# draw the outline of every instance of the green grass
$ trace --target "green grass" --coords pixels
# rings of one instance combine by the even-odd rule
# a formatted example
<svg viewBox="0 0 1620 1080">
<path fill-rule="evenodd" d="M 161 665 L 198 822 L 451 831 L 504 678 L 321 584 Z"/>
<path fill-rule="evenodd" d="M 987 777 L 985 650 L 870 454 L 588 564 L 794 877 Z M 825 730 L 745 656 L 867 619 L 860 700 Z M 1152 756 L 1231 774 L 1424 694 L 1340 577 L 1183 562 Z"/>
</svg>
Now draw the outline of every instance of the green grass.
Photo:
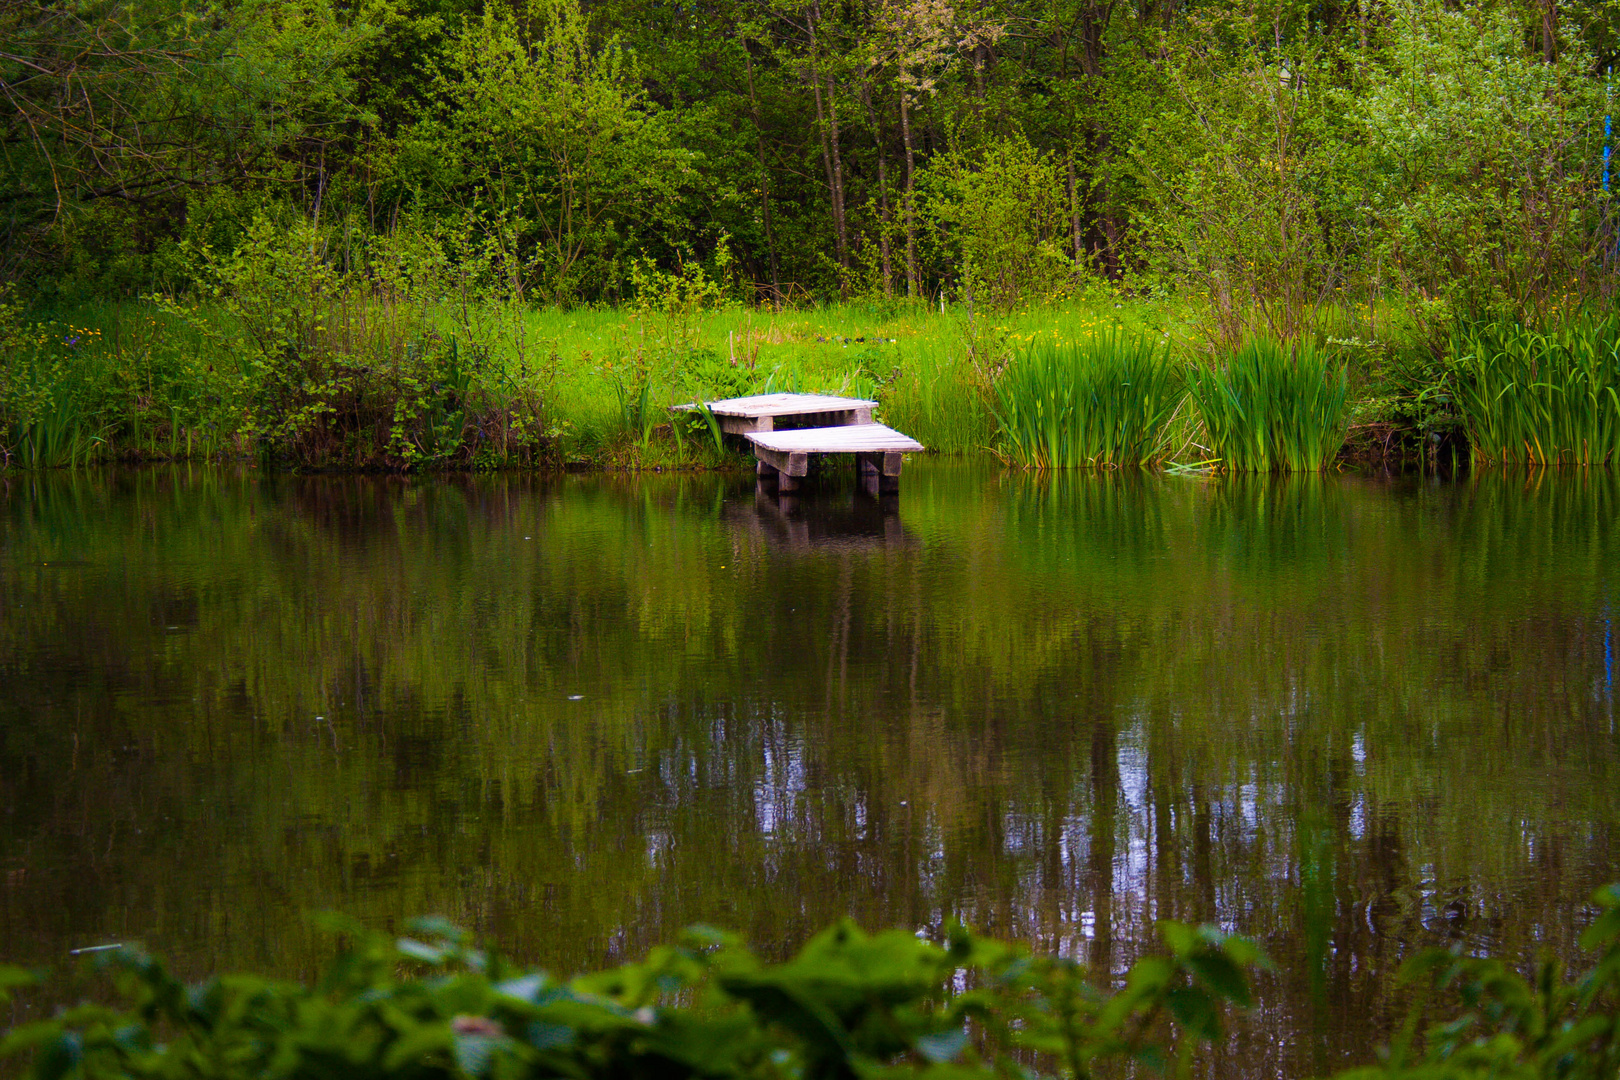
<svg viewBox="0 0 1620 1080">
<path fill-rule="evenodd" d="M 1164 427 L 1184 392 L 1162 339 L 1150 333 L 1128 334 L 1117 328 L 1075 342 L 1038 341 L 1017 354 L 995 383 L 998 454 L 1011 463 L 1041 469 L 1138 466 L 1156 461 L 1164 452 Z"/>
<path fill-rule="evenodd" d="M 1478 464 L 1601 465 L 1620 461 L 1620 315 L 1593 318 L 1589 315 L 1544 332 L 1513 324 L 1493 324 L 1460 328 L 1453 339 L 1453 378 L 1473 460 Z"/>
<path fill-rule="evenodd" d="M 1108 300 L 991 313 L 851 304 L 779 311 L 731 307 L 682 315 L 635 309 L 491 309 L 470 322 L 447 309 L 429 308 L 389 350 L 407 354 L 422 341 L 456 342 L 480 359 L 454 400 L 429 386 L 422 428 L 454 437 L 456 415 L 493 418 L 477 449 L 435 459 L 494 466 L 532 460 L 532 426 L 509 432 L 497 422 L 504 416 L 541 417 L 550 459 L 606 466 L 709 466 L 742 462 L 735 446 L 719 447 L 699 416 L 675 422 L 669 405 L 774 390 L 856 395 L 879 401 L 878 418 L 943 454 L 971 454 L 996 449 L 1027 464 L 1116 464 L 1160 458 L 1207 459 L 1201 415 L 1189 406 L 1167 413 L 1163 364 L 1114 378 L 1095 368 L 1073 392 L 1072 415 L 1082 420 L 1072 439 L 1038 447 L 1033 431 L 998 442 L 998 409 L 1007 423 L 1025 424 L 1009 403 L 1035 393 L 1030 356 L 1079 354 L 1097 342 L 1169 338 L 1169 351 L 1185 347 L 1187 314 L 1174 306 Z M 175 459 L 246 455 L 256 447 L 254 362 L 240 353 L 241 328 L 218 306 L 161 309 L 147 302 L 96 303 L 29 319 L 26 351 L 70 376 L 75 388 L 68 414 L 78 438 L 57 437 L 40 464 L 100 458 Z M 20 448 L 17 379 L 0 372 L 0 438 Z M 1149 397 L 1134 402 L 1122 383 L 1147 378 Z M 332 465 L 365 451 L 338 445 L 334 436 Z"/>
<path fill-rule="evenodd" d="M 773 391 L 813 392 L 871 397 L 881 402 L 877 419 L 913 436 L 936 453 L 961 454 L 985 451 L 995 438 L 994 377 L 1014 350 L 1040 340 L 1074 342 L 1110 326 L 1161 326 L 1170 321 L 1164 312 L 1145 302 L 1122 306 L 1109 303 L 1027 308 L 989 316 L 956 309 L 891 309 L 853 304 L 781 311 L 729 308 L 680 319 L 629 309 L 530 312 L 526 332 L 561 356 L 553 392 L 557 415 L 567 423 L 571 457 L 614 460 L 643 458 L 651 446 L 635 420 L 698 397 Z M 648 397 L 646 412 L 619 407 L 618 380 Z"/>
<path fill-rule="evenodd" d="M 1321 470 L 1333 461 L 1346 436 L 1347 370 L 1326 350 L 1307 342 L 1289 345 L 1267 337 L 1249 340 L 1216 368 L 1192 367 L 1186 383 L 1201 416 L 1214 453 L 1225 470 L 1237 472 L 1293 472 Z"/>
<path fill-rule="evenodd" d="M 895 352 L 892 369 L 886 374 L 886 384 L 873 390 L 882 404 L 879 420 L 913 436 L 934 451 L 949 454 L 980 452 L 990 444 L 994 429 L 988 373 L 968 358 L 964 344 L 947 341 L 917 341 Z"/>
</svg>

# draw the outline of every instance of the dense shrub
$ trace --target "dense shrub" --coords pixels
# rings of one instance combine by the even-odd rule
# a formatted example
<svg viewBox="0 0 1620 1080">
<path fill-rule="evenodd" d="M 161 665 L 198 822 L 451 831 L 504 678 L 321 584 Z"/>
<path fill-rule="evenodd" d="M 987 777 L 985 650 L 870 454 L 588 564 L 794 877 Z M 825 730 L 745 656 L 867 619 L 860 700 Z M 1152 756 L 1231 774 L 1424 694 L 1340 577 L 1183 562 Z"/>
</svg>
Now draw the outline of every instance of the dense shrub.
<svg viewBox="0 0 1620 1080">
<path fill-rule="evenodd" d="M 1100 1058 L 1127 1058 L 1161 1066 L 1180 1046 L 1217 1037 L 1223 1003 L 1249 1004 L 1245 968 L 1258 958 L 1252 944 L 1213 931 L 1165 923 L 1168 956 L 1140 961 L 1118 993 L 1099 993 L 1079 964 L 1043 958 L 956 929 L 941 946 L 899 930 L 869 936 L 848 922 L 829 927 L 786 964 L 768 964 L 729 937 L 710 930 L 689 931 L 678 946 L 656 950 L 643 962 L 566 981 L 521 969 L 476 948 L 446 923 L 426 924 L 428 939 L 390 942 L 350 926 L 351 943 L 315 988 L 236 975 L 184 987 L 151 958 L 129 950 L 107 959 L 127 1003 L 125 1010 L 86 1004 L 8 1034 L 0 1053 L 32 1051 L 35 1076 L 346 1077 L 520 1076 L 849 1080 L 899 1067 L 945 1078 L 1024 1074 L 1019 1061 L 1040 1053 L 1071 1075 L 1085 1075 Z"/>
</svg>

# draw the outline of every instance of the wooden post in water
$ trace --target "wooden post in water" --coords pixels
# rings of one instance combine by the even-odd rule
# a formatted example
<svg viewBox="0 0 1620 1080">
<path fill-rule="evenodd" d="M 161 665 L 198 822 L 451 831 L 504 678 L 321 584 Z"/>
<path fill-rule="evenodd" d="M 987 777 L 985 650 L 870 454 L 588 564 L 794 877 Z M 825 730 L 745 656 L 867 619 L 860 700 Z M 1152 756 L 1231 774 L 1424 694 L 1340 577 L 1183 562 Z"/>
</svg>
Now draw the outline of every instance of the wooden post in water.
<svg viewBox="0 0 1620 1080">
<path fill-rule="evenodd" d="M 856 454 L 857 467 L 862 485 L 873 496 L 898 493 L 900 476 L 904 456 L 897 452 L 872 452 Z"/>
</svg>

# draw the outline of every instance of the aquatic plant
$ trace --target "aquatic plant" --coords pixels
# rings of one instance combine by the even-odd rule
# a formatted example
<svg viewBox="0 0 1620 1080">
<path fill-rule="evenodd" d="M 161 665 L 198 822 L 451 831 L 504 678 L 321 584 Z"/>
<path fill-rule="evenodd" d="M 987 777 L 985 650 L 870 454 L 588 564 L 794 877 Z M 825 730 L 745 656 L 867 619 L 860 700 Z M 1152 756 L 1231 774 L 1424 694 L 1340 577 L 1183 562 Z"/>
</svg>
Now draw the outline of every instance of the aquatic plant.
<svg viewBox="0 0 1620 1080">
<path fill-rule="evenodd" d="M 10 463 L 25 468 L 69 467 L 87 463 L 105 442 L 93 383 L 84 376 L 83 366 L 46 351 L 18 352 L 7 375 L 0 377 L 0 464 Z M 69 336 L 69 348 L 76 347 L 81 339 Z"/>
<path fill-rule="evenodd" d="M 1473 461 L 1479 464 L 1600 465 L 1620 460 L 1620 314 L 1596 318 L 1589 314 L 1542 332 L 1520 324 L 1502 322 L 1459 327 L 1452 339 L 1452 378 Z"/>
<path fill-rule="evenodd" d="M 1163 453 L 1163 431 L 1183 392 L 1169 360 L 1167 348 L 1149 333 L 1127 335 L 1117 328 L 1070 343 L 1039 341 L 1017 354 L 995 382 L 995 414 L 998 425 L 998 452 L 1010 463 L 1041 469 L 1136 466 L 1154 461 Z"/>
<path fill-rule="evenodd" d="M 1310 471 L 1325 468 L 1334 458 L 1346 437 L 1348 380 L 1345 367 L 1328 351 L 1306 340 L 1288 343 L 1269 337 L 1252 337 L 1215 367 L 1192 367 L 1187 376 L 1187 388 L 1201 415 L 1213 452 L 1224 469 L 1237 472 Z"/>
</svg>

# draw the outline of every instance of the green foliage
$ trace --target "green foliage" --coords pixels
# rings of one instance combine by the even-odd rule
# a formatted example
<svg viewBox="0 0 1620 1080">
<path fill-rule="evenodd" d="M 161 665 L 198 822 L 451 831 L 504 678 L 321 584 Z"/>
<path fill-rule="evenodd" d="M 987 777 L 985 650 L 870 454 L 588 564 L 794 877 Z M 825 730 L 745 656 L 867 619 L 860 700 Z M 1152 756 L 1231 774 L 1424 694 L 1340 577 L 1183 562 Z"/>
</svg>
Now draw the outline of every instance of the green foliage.
<svg viewBox="0 0 1620 1080">
<path fill-rule="evenodd" d="M 16 361 L 0 374 L 0 398 L 29 371 L 57 369 L 73 393 L 74 417 L 101 440 L 89 448 L 96 459 L 236 459 L 263 454 L 304 467 L 385 469 L 491 467 L 561 459 L 629 464 L 720 464 L 707 423 L 695 415 L 671 429 L 668 406 L 775 389 L 874 397 L 882 418 L 940 453 L 974 453 L 991 445 L 995 432 L 993 379 L 1017 343 L 1043 335 L 1080 338 L 1122 316 L 1134 327 L 1151 310 L 1137 303 L 1102 314 L 1086 304 L 1024 309 L 990 319 L 912 309 L 882 312 L 855 306 L 769 313 L 717 301 L 715 279 L 706 268 L 677 279 L 702 283 L 710 298 L 671 313 L 659 304 L 593 309 L 537 308 L 516 298 L 501 249 L 482 228 L 399 233 L 345 249 L 345 231 L 258 219 L 246 225 L 229 254 L 208 249 L 186 273 L 207 280 L 218 295 L 59 307 L 47 319 L 15 313 Z M 277 415 L 290 420 L 274 443 L 264 426 Z M 312 395 L 327 382 L 299 375 L 306 362 L 336 390 Z M 323 410 L 347 402 L 351 412 L 339 419 Z M 464 414 L 459 445 L 453 421 Z M 472 403 L 452 408 L 451 393 Z"/>
<path fill-rule="evenodd" d="M 1255 1004 L 1247 972 L 1264 961 L 1253 943 L 1205 927 L 1160 923 L 1167 954 L 1137 961 L 1117 991 L 1100 990 L 1085 967 L 952 929 L 942 946 L 900 929 L 869 935 L 847 920 L 826 929 L 784 964 L 768 964 L 727 934 L 700 927 L 637 963 L 568 980 L 514 966 L 442 920 L 420 920 L 414 937 L 391 942 L 352 922 L 327 918 L 349 943 L 315 987 L 245 976 L 221 976 L 187 987 L 138 949 L 120 948 L 100 960 L 113 975 L 125 1007 L 83 1004 L 12 1030 L 0 1041 L 0 1058 L 29 1054 L 36 1079 L 148 1077 L 682 1077 L 832 1080 L 905 1075 L 947 1080 L 1091 1076 L 1107 1061 L 1123 1061 L 1189 1076 L 1198 1047 L 1222 1038 L 1224 1008 Z M 1620 1068 L 1620 885 L 1595 894 L 1599 915 L 1581 939 L 1599 961 L 1572 981 L 1549 959 L 1527 980 L 1500 961 L 1431 948 L 1405 963 L 1402 980 L 1455 998 L 1465 1012 L 1415 1034 L 1433 1000 L 1421 1000 L 1378 1064 L 1341 1073 L 1340 1079 L 1505 1077 L 1533 1080 L 1606 1080 Z M 0 967 L 0 995 L 32 981 L 28 973 Z"/>
<path fill-rule="evenodd" d="M 1343 144 L 1336 138 L 1318 82 L 1330 76 L 1322 42 L 1307 34 L 1278 47 L 1271 28 L 1239 13 L 1219 9 L 1193 18 L 1195 32 L 1176 38 L 1176 53 L 1169 71 L 1169 107 L 1146 123 L 1134 151 L 1145 196 L 1141 224 L 1143 247 L 1153 261 L 1200 310 L 1206 336 L 1230 350 L 1252 334 L 1292 340 L 1314 330 L 1319 310 L 1342 281 L 1345 248 L 1356 235 L 1355 214 L 1336 216 Z"/>
<path fill-rule="evenodd" d="M 1050 299 L 1068 285 L 1075 268 L 1064 249 L 1068 229 L 1067 206 L 1058 160 L 1030 144 L 1021 134 L 989 145 L 980 155 L 947 154 L 934 163 L 925 182 L 928 192 L 927 215 L 948 240 L 962 298 L 992 310 L 1007 310 L 1022 302 Z"/>
<path fill-rule="evenodd" d="M 848 920 L 825 930 L 788 962 L 769 965 L 729 936 L 707 929 L 689 930 L 678 946 L 655 949 L 645 961 L 568 980 L 524 970 L 477 948 L 460 931 L 438 919 L 417 924 L 422 937 L 389 942 L 354 924 L 330 920 L 351 942 L 314 988 L 248 976 L 224 976 L 186 987 L 139 950 L 121 949 L 105 958 L 126 1006 L 81 1005 L 9 1032 L 0 1043 L 0 1058 L 31 1051 L 35 1078 L 213 1077 L 681 1077 L 839 1080 L 901 1074 L 953 1079 L 1026 1076 L 1032 1050 L 1068 1077 L 1086 1076 L 1105 1058 L 1158 1064 L 1220 1037 L 1223 1007 L 1252 1004 L 1246 971 L 1261 959 L 1252 943 L 1205 928 L 1162 923 L 1168 955 L 1139 961 L 1117 993 L 1098 990 L 1083 967 L 953 930 L 941 946 L 899 929 L 869 936 Z M 22 974 L 0 968 L 0 990 L 23 981 Z"/>
<path fill-rule="evenodd" d="M 432 84 L 433 106 L 400 137 L 401 170 L 409 183 L 434 195 L 434 201 L 464 214 L 492 210 L 512 227 L 512 248 L 525 283 L 552 303 L 568 302 L 598 292 L 618 275 L 618 259 L 641 227 L 663 224 L 696 155 L 675 146 L 639 82 L 636 59 L 613 38 L 593 40 L 579 0 L 534 0 L 512 8 L 493 6 L 458 29 Z"/>
<path fill-rule="evenodd" d="M 1253 337 L 1215 368 L 1193 367 L 1189 372 L 1186 385 L 1202 417 L 1213 451 L 1225 469 L 1238 472 L 1311 471 L 1327 468 L 1343 443 L 1346 432 L 1347 372 L 1330 351 L 1305 340 L 1289 345 L 1272 338 Z"/>
<path fill-rule="evenodd" d="M 9 300 L 10 286 L 0 284 L 0 353 L 9 359 L 0 370 L 0 465 L 14 465 L 26 468 L 73 466 L 89 460 L 103 440 L 103 402 L 98 399 L 95 385 L 85 378 L 75 355 L 98 334 L 94 329 L 22 323 L 18 306 Z"/>
<path fill-rule="evenodd" d="M 545 371 L 536 371 L 521 348 L 510 364 L 499 366 L 490 336 L 501 317 L 500 300 L 481 293 L 473 298 L 478 316 L 461 305 L 459 325 L 472 339 L 443 334 L 428 315 L 439 288 L 432 263 L 398 250 L 361 272 L 343 272 L 329 260 L 325 236 L 304 221 L 285 228 L 260 217 L 228 259 L 202 253 L 214 283 L 214 298 L 230 318 L 211 322 L 195 308 L 171 299 L 167 310 L 199 328 L 234 369 L 228 376 L 241 402 L 240 431 L 268 457 L 297 465 L 406 468 L 434 462 L 483 463 L 492 451 L 502 460 L 533 460 L 543 455 L 549 434 L 543 419 Z M 475 258 L 462 261 L 462 284 L 473 265 Z"/>
<path fill-rule="evenodd" d="M 1546 332 L 1515 323 L 1491 323 L 1460 327 L 1453 338 L 1451 375 L 1474 461 L 1482 464 L 1603 465 L 1620 460 L 1620 315 L 1585 315 Z"/>
<path fill-rule="evenodd" d="M 1421 996 L 1405 1026 L 1377 1066 L 1343 1073 L 1339 1080 L 1414 1078 L 1545 1080 L 1609 1080 L 1620 1073 L 1620 885 L 1608 885 L 1592 897 L 1599 916 L 1580 938 L 1583 948 L 1600 954 L 1596 965 L 1570 981 L 1557 961 L 1542 958 L 1528 980 L 1498 959 L 1462 955 L 1459 950 L 1427 949 L 1402 967 L 1402 981 L 1417 987 Z M 1455 1018 L 1430 1025 L 1418 1040 L 1416 1030 L 1429 1006 L 1443 993 L 1465 1010 Z"/>
<path fill-rule="evenodd" d="M 226 186 L 268 193 L 309 178 L 336 130 L 365 131 L 373 119 L 358 101 L 355 66 L 378 35 L 370 20 L 323 0 L 245 0 L 226 9 L 203 9 L 168 0 L 105 0 L 73 8 L 17 3 L 0 9 L 0 38 L 9 44 L 0 64 L 0 95 L 8 104 L 3 129 L 9 151 L 0 157 L 0 184 L 8 209 L 6 254 L 0 272 L 33 279 L 52 266 L 100 295 L 125 295 L 151 285 L 157 266 L 155 241 L 185 229 L 187 192 Z"/>
<path fill-rule="evenodd" d="M 933 451 L 949 454 L 975 453 L 990 445 L 996 430 L 990 392 L 994 360 L 985 365 L 975 361 L 971 345 L 959 335 L 898 345 L 890 355 L 862 355 L 862 370 L 874 383 L 873 393 L 882 405 L 882 422 L 912 435 Z"/>
<path fill-rule="evenodd" d="M 1041 469 L 1137 466 L 1152 462 L 1163 453 L 1163 429 L 1184 392 L 1163 342 L 1146 333 L 1130 336 L 1116 328 L 1070 345 L 1042 341 L 1016 355 L 995 382 L 999 452 L 1006 461 Z"/>
<path fill-rule="evenodd" d="M 861 293 L 912 308 L 946 295 L 990 311 L 1065 294 L 1094 272 L 1200 306 L 1210 336 L 1231 348 L 1248 333 L 1309 334 L 1325 298 L 1375 302 L 1394 285 L 1430 331 L 1482 310 L 1543 317 L 1613 290 L 1614 206 L 1597 191 L 1603 70 L 1615 57 L 1614 0 L 1546 4 L 1329 6 L 1035 4 L 892 0 L 868 4 L 653 6 L 638 0 L 245 0 L 202 8 L 185 0 L 95 0 L 87 6 L 1 4 L 0 271 L 57 305 L 190 286 L 178 245 L 207 239 L 226 258 L 253 214 L 346 226 L 358 246 L 403 230 L 489 229 L 517 293 L 565 307 L 629 299 L 635 259 L 674 274 L 728 240 L 733 295 L 788 303 Z"/>
<path fill-rule="evenodd" d="M 0 430 L 0 454 L 7 463 L 31 469 L 88 464 L 97 446 L 105 441 L 97 425 L 96 409 L 87 400 L 87 390 L 61 360 L 39 362 L 38 357 L 16 363 L 5 377 L 0 393 L 4 399 L 0 412 L 6 422 Z"/>
<path fill-rule="evenodd" d="M 1521 20 L 1511 7 L 1470 5 L 1454 9 L 1430 4 L 1397 3 L 1385 25 L 1386 47 L 1375 55 L 1360 84 L 1339 91 L 1342 106 L 1365 147 L 1367 202 L 1377 228 L 1374 251 L 1377 272 L 1399 285 L 1422 323 L 1441 328 L 1454 316 L 1544 318 L 1567 307 L 1572 298 L 1607 287 L 1592 273 L 1603 265 L 1603 245 L 1613 243 L 1612 223 L 1603 227 L 1604 201 L 1596 195 L 1596 171 L 1601 161 L 1601 85 L 1586 76 L 1592 60 L 1576 42 L 1560 48 L 1556 59 L 1526 50 Z"/>
</svg>

